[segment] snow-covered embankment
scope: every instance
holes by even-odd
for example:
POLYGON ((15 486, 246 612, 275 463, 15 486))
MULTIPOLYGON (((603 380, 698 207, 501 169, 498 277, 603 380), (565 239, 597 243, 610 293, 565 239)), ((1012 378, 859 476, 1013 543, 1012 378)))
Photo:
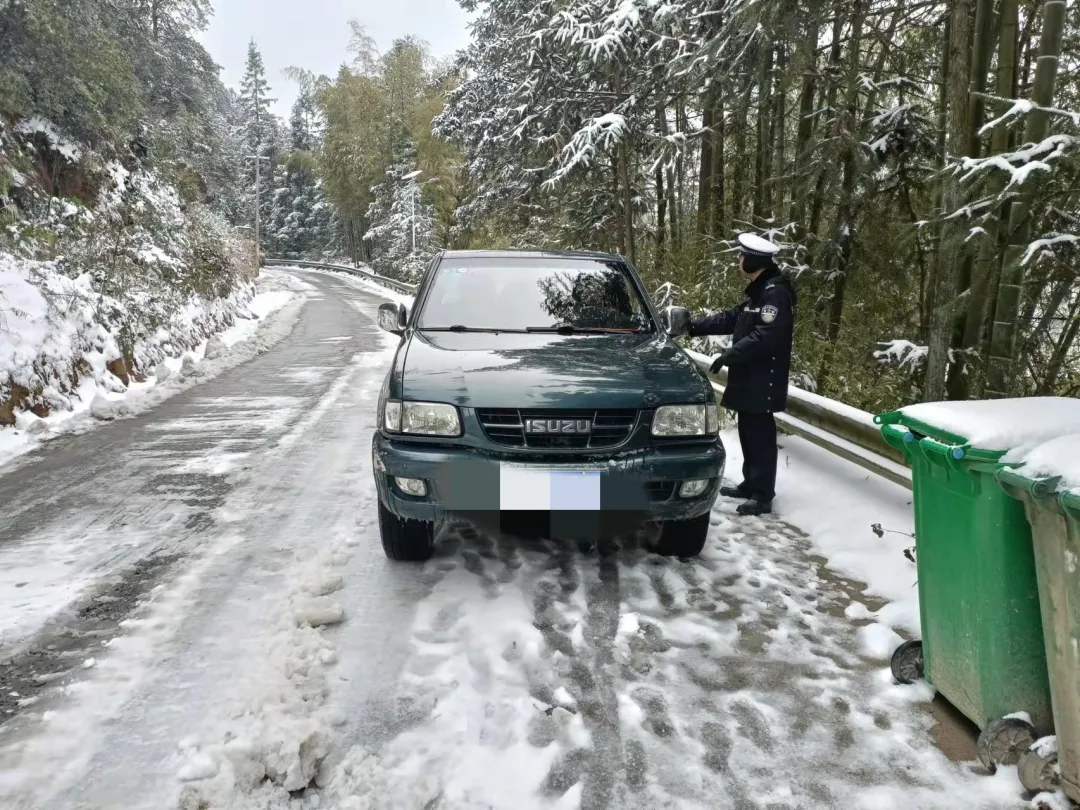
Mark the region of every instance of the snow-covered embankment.
POLYGON ((74 279, 57 272, 51 263, 23 261, 0 254, 0 466, 58 435, 82 432, 98 421, 133 416, 182 390, 238 364, 272 347, 292 329, 308 285, 285 272, 263 271, 253 283, 241 286, 227 297, 211 300, 194 296, 184 310, 147 340, 136 343, 126 360, 120 346, 122 314, 118 317, 113 302, 93 292, 87 276, 74 279))

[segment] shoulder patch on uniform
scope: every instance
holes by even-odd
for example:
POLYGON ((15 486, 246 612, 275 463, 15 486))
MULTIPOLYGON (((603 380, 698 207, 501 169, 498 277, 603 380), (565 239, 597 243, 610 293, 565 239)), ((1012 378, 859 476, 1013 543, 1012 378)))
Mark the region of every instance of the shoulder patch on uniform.
POLYGON ((770 323, 774 321, 778 314, 778 307, 771 305, 766 305, 761 307, 761 318, 764 323, 770 323))

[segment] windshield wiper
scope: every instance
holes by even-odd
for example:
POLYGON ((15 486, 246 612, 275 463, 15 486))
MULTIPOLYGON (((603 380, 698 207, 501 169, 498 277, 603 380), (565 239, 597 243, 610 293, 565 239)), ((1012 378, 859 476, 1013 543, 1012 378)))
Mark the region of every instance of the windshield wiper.
POLYGON ((639 334, 645 332, 645 329, 638 327, 625 328, 611 327, 582 327, 566 324, 548 326, 535 326, 527 327, 525 331, 532 333, 551 333, 563 335, 580 334, 639 334))
POLYGON ((436 332, 455 332, 462 333, 466 332, 489 333, 523 333, 527 330, 508 328, 471 327, 459 324, 449 326, 429 327, 419 327, 419 331, 436 332))

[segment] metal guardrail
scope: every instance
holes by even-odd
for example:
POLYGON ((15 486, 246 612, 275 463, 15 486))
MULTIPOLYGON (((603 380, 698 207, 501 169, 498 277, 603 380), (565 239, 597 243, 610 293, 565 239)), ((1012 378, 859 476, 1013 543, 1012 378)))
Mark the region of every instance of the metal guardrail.
POLYGON ((365 278, 403 294, 415 294, 417 286, 381 276, 363 268, 319 262, 286 259, 264 258, 263 264, 270 266, 298 267, 312 269, 324 269, 337 271, 365 278))
MULTIPOLYGON (((912 485, 910 469, 906 465, 903 455, 885 442, 871 414, 789 385, 788 411, 776 414, 778 426, 784 431, 798 436, 879 476, 910 489, 912 485)), ((338 271, 364 278, 404 294, 414 294, 417 286, 384 277, 362 268, 318 262, 267 258, 264 263, 271 266, 287 266, 338 271)), ((688 355, 707 372, 713 358, 689 350, 688 355)), ((726 381, 726 369, 719 374, 710 376, 715 390, 722 394, 726 381)))
MULTIPOLYGON (((879 427, 874 424, 872 414, 789 385, 787 412, 775 414, 778 426, 784 431, 798 436, 877 475, 907 488, 912 489, 911 473, 902 454, 887 444, 882 437, 879 427)), ((688 355, 705 370, 718 393, 722 393, 726 384, 727 374, 723 368, 718 376, 707 373, 713 358, 689 350, 688 355)))

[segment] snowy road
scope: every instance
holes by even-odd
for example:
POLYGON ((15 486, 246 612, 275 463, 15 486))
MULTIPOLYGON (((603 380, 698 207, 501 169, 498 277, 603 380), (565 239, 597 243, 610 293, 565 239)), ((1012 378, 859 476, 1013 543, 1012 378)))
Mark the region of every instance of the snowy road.
POLYGON ((737 521, 729 504, 718 506, 710 545, 698 561, 668 560, 646 553, 635 539, 587 555, 549 540, 484 536, 465 526, 444 530, 435 559, 418 568, 385 561, 378 540, 369 451, 375 404, 390 357, 388 341, 373 325, 379 297, 336 275, 302 274, 314 288, 291 334, 274 349, 143 414, 45 448, 0 480, 0 806, 38 810, 329 808, 344 810, 455 810, 555 808, 1002 808, 1020 806, 1014 772, 1007 768, 991 779, 951 763, 933 746, 923 687, 894 687, 881 662, 867 659, 865 631, 844 614, 853 597, 821 564, 803 533, 778 519, 737 521))

